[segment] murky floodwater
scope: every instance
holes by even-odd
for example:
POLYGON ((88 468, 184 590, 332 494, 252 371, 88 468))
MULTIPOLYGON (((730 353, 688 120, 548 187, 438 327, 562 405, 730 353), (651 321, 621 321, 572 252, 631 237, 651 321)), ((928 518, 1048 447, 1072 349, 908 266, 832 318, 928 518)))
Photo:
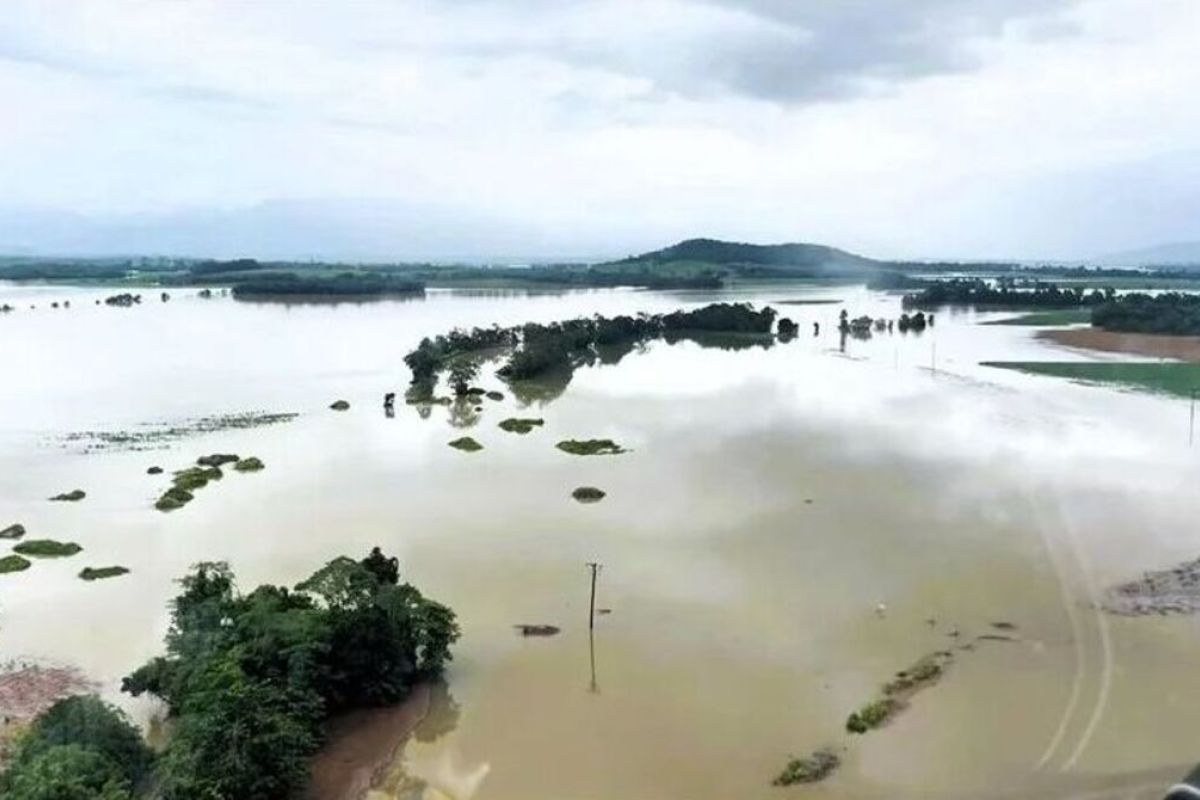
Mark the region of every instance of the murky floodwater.
POLYGON ((94 305, 97 290, 0 286, 0 299, 22 309, 0 319, 0 524, 23 522, 31 536, 77 540, 84 553, 0 578, 0 659, 31 657, 77 663, 114 695, 120 676, 160 650, 174 580, 197 560, 229 559, 243 584, 294 583, 337 554, 360 554, 376 543, 399 556, 408 579, 458 611, 464 634, 447 680, 455 714, 397 754, 378 796, 528 798, 935 797, 1061 793, 1060 774, 1169 774, 1200 756, 1192 721, 1200 715, 1200 632, 1192 619, 1118 619, 1097 615, 1089 601, 1109 582, 1200 555, 1198 452, 1189 448, 1187 403, 980 368, 981 360, 1085 357, 1035 340, 1030 329, 977 325, 979 316, 942 314, 926 333, 838 343, 835 304, 778 307, 801 323, 801 337, 790 343, 736 350, 659 342, 518 399, 494 377, 482 382, 508 396, 474 416, 438 406, 426 419, 407 406, 385 417, 379 399, 408 381, 401 357, 422 337, 460 326, 670 309, 722 299, 837 298, 854 314, 899 314, 897 299, 856 287, 791 286, 732 292, 431 293, 425 301, 289 306, 198 299, 191 291, 128 310, 94 305), (999 620, 1017 624, 1018 642, 983 641, 959 654, 947 676, 884 729, 853 739, 843 732, 844 718, 894 672, 932 650, 966 644, 999 620), (293 423, 186 438, 161 451, 83 453, 64 434, 257 410, 301 414, 293 423), (164 515, 150 507, 167 482, 146 467, 178 468, 218 450, 260 456, 267 471, 226 477, 180 512, 164 515), (817 788, 773 789, 768 784, 788 758, 826 744, 846 747, 844 768, 817 788), (609 436, 632 450, 618 457, 578 458, 556 451, 554 441, 609 436), (601 561, 596 634, 587 634, 588 561, 601 561), (74 577, 81 566, 127 565, 132 575, 89 584, 74 577), (495 426, 517 412, 546 418, 545 427, 522 437, 495 426), (558 637, 521 639, 516 623, 548 623, 564 629, 558 637), (468 455, 445 446, 468 427, 486 450, 468 455), (569 493, 584 484, 609 492, 599 504, 579 505, 569 493), (47 503, 44 498, 78 486, 89 493, 80 504, 47 503), (327 410, 340 397, 352 402, 348 413, 327 410), (70 298, 71 310, 50 310, 49 301, 70 298))

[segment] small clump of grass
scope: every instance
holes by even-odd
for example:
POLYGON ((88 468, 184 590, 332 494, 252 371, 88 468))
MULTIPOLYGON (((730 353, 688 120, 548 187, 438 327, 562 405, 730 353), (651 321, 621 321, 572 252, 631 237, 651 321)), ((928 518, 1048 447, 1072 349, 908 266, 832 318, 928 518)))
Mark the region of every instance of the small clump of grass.
POLYGON ((208 467, 219 468, 227 464, 239 462, 239 456, 235 454, 224 454, 218 453, 203 456, 197 459, 197 464, 203 467, 208 467))
POLYGON ((330 405, 330 409, 337 411, 345 411, 350 409, 350 403, 345 400, 338 400, 330 405))
POLYGON ((489 399, 495 401, 500 401, 504 400, 505 395, 501 392, 493 390, 486 392, 485 396, 489 399))
POLYGON ((13 551, 21 555, 42 558, 68 557, 76 554, 82 550, 81 546, 72 542, 62 542, 46 539, 24 541, 14 546, 13 551))
POLYGON ((174 473, 172 483, 174 487, 190 492, 205 487, 210 481, 223 479, 223 473, 219 468, 211 466, 204 467, 191 467, 174 473))
POLYGON ((785 768, 772 782, 774 786, 788 786, 800 784, 819 782, 827 777, 840 766, 841 760, 837 753, 831 748, 823 748, 804 758, 794 758, 790 760, 785 768))
POLYGON ((194 499, 194 495, 188 490, 176 486, 172 486, 155 502, 155 508, 164 512, 176 510, 182 507, 194 499))
POLYGON ((889 696, 872 701, 856 711, 851 713, 846 722, 846 730, 852 733, 861 734, 884 725, 903 705, 893 697, 889 696))
POLYGON ((61 502, 77 502, 83 500, 86 496, 86 492, 80 489, 75 489, 68 492, 59 494, 49 498, 50 501, 61 502))
POLYGON ((482 450, 484 446, 470 436, 465 436, 447 443, 451 447, 466 452, 476 452, 482 450))
POLYGON ((240 472, 254 472, 263 470, 266 466, 261 459, 252 456, 237 461, 234 465, 234 470, 240 472))
POLYGON ((575 488, 572 493, 572 498, 581 503, 593 503, 598 502, 606 496, 606 492, 596 487, 586 486, 575 488))
POLYGON ((0 539, 4 539, 13 540, 23 538, 27 531, 23 525, 18 523, 9 526, 0 531, 0 539))
POLYGON ((31 562, 27 559, 19 555, 8 555, 0 558, 0 574, 19 572, 26 570, 31 566, 31 562))
POLYGON ((558 442, 556 447, 569 454, 582 456, 591 455, 612 455, 626 453, 626 450, 610 439, 600 439, 578 440, 572 439, 558 442))
POLYGON ((159 466, 152 466, 147 469, 147 474, 152 475, 158 475, 164 472, 163 468, 159 466))
POLYGON ((84 568, 77 577, 85 581, 92 581, 110 578, 128 574, 130 570, 122 566, 108 566, 99 568, 88 567, 84 568))
POLYGON ((544 426, 544 420, 540 418, 509 418, 499 422, 499 427, 506 432, 522 434, 528 434, 536 427, 544 426))

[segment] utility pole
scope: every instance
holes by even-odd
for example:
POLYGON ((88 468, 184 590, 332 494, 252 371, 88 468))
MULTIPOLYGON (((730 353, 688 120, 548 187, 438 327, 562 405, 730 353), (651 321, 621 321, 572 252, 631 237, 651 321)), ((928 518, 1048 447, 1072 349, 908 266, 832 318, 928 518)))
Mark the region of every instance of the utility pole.
POLYGON ((594 629, 595 606, 595 599, 597 575, 601 565, 596 562, 588 562, 587 565, 591 572, 591 591, 589 611, 589 630, 594 629))
POLYGON ((1189 438, 1189 448, 1194 444, 1195 418, 1196 391, 1194 387, 1191 392, 1190 413, 1189 438))

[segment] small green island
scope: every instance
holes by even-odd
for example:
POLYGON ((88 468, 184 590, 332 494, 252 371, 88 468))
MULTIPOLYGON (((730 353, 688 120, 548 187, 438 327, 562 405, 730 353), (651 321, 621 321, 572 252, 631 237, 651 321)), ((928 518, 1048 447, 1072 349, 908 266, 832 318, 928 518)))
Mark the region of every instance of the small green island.
POLYGON ((78 577, 83 580, 88 582, 116 577, 127 574, 131 571, 127 567, 113 565, 115 566, 96 567, 98 568, 88 567, 81 570, 78 577))
POLYGON ((86 492, 80 489, 75 489, 68 492, 58 494, 49 498, 51 502, 77 502, 83 500, 86 496, 86 492))
POLYGON ((81 552, 83 548, 78 544, 71 542, 62 542, 50 539, 24 540, 13 547, 13 551, 21 555, 39 558, 48 558, 69 557, 81 552))
POLYGON ((572 439, 560 441, 555 445, 558 449, 569 454, 580 456, 603 455, 614 455, 626 453, 627 451, 611 439, 591 439, 581 440, 572 439))
POLYGON ((588 486, 581 486, 572 491, 572 498, 581 503, 596 503, 606 497, 606 492, 596 487, 588 486))
POLYGON ((539 418, 507 418, 499 423, 499 427, 503 430, 507 432, 522 434, 528 434, 536 427, 544 426, 544 420, 539 418))
POLYGON ((449 442, 448 446, 461 451, 471 453, 480 451, 484 449, 483 445, 473 438, 469 436, 464 436, 449 442))
POLYGON ((0 558, 0 574, 19 572, 29 569, 31 565, 30 560, 19 555, 10 554, 0 558))
POLYGON ((21 524, 17 523, 0 530, 0 539, 14 540, 23 538, 26 533, 26 528, 21 524))

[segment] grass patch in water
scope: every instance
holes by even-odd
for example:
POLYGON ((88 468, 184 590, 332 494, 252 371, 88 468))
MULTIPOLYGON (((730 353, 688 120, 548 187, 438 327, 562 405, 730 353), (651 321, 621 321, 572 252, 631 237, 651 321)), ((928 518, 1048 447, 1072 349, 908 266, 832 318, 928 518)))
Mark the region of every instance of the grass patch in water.
POLYGON ((557 448, 569 454, 582 456, 591 455, 612 455, 628 452, 611 439, 600 439, 578 440, 573 439, 560 441, 556 444, 557 448))
POLYGON ((503 393, 498 391, 493 390, 486 392, 486 397, 491 400, 496 401, 502 401, 505 397, 503 393))
POLYGON ((1045 327, 1058 327, 1091 322, 1091 308, 1075 308, 1030 312, 1014 317, 982 323, 986 325, 1026 326, 1045 327))
POLYGON ((544 420, 539 418, 507 418, 499 423, 499 427, 506 432, 522 434, 530 433, 534 428, 544 425, 544 420))
POLYGON ((885 697, 870 702, 858 710, 851 713, 846 722, 846 728, 848 732, 860 734, 884 725, 903 706, 899 701, 891 697, 885 697))
POLYGON ((26 529, 23 525, 18 523, 9 526, 0 531, 0 539, 8 539, 10 540, 22 538, 26 533, 26 529))
POLYGON ((85 581, 92 581, 110 578, 128 574, 130 570, 122 566, 109 566, 100 568, 86 567, 79 573, 78 577, 85 581))
POLYGON ((451 447, 466 452, 476 452, 482 450, 484 446, 470 436, 465 436, 447 443, 451 447))
POLYGON ((266 467, 262 460, 256 457, 246 457, 248 458, 238 460, 234 465, 235 471, 242 472, 254 472, 263 470, 266 467))
POLYGON ((188 490, 176 486, 172 486, 158 500, 155 504, 156 509, 163 511, 172 511, 181 508, 193 499, 194 495, 188 490))
POLYGON ((24 541, 14 546, 13 551, 21 555, 43 558, 49 558, 66 557, 74 555, 81 551, 82 547, 72 542, 62 542, 46 539, 24 541))
POLYGON ((350 402, 343 400, 338 400, 330 405, 330 409, 338 411, 344 411, 349 410, 350 406, 350 402))
POLYGON ((240 460, 236 454, 224 454, 218 453, 204 456, 197 459, 197 464, 203 467, 207 467, 220 468, 226 464, 235 463, 240 460))
POLYGON ((172 482, 173 487, 191 492, 204 487, 211 481, 221 479, 224 475, 218 467, 191 467, 184 470, 175 472, 172 482))
POLYGON ((83 500, 86 496, 86 492, 80 489, 75 489, 69 492, 59 494, 49 498, 50 501, 61 502, 77 502, 83 500))
POLYGON ((19 555, 8 555, 0 558, 0 574, 18 572, 26 570, 31 566, 31 562, 27 559, 19 555))
POLYGON ((1082 383, 1131 389, 1188 398, 1196 391, 1200 390, 1200 364, 1176 362, 1038 362, 1016 361, 981 361, 982 366, 1021 371, 1029 374, 1063 378, 1082 383))
POLYGON ((823 748, 804 758, 794 758, 790 760, 785 768, 772 782, 774 786, 789 786, 797 784, 812 783, 820 781, 829 776, 840 764, 840 757, 830 748, 823 748))
POLYGON ((575 488, 572 493, 572 497, 577 501, 583 503, 593 503, 598 502, 606 496, 606 492, 596 487, 586 486, 575 488))

